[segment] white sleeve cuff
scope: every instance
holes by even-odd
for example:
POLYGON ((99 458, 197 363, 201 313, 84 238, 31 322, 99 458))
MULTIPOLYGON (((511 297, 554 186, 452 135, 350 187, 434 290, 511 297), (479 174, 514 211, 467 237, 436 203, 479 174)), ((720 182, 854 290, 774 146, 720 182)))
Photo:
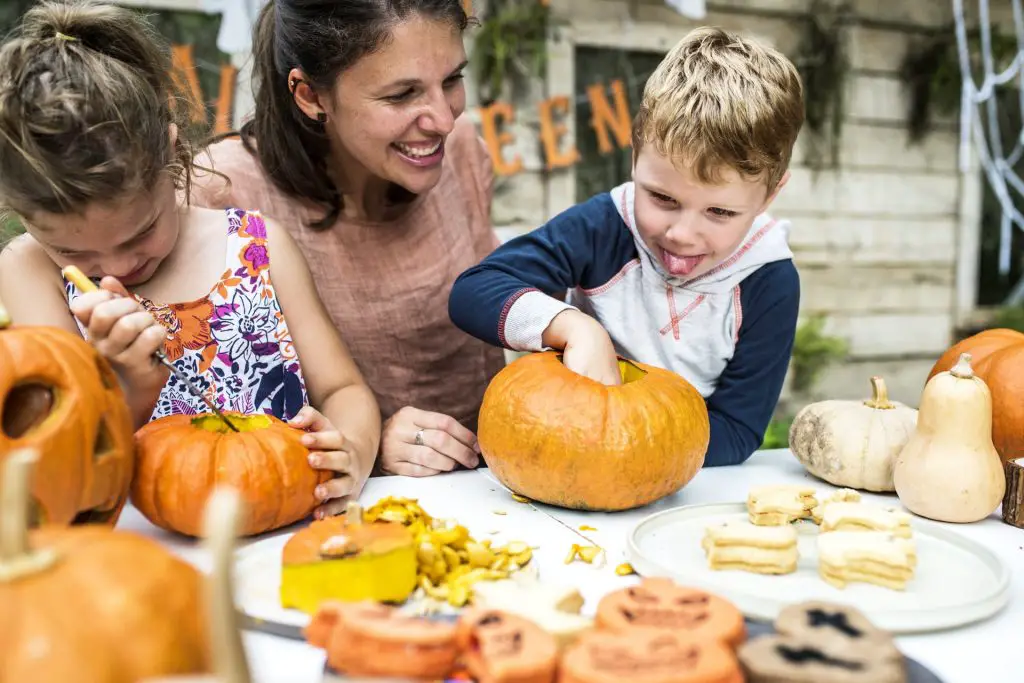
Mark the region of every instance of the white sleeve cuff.
POLYGON ((517 297, 505 315, 501 325, 501 334, 506 345, 512 350, 537 352, 547 350, 542 341, 543 334, 553 319, 561 312, 575 307, 535 290, 530 290, 517 297))

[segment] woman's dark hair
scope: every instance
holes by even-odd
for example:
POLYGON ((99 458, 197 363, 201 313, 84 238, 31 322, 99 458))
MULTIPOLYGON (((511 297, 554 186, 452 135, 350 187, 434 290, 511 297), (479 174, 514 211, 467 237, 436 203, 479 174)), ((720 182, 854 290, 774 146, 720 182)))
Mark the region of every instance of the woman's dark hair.
POLYGON ((327 214, 310 227, 323 229, 334 223, 342 208, 341 194, 326 171, 329 148, 322 123, 310 119, 296 105, 287 79, 290 69, 297 68, 304 72, 310 86, 322 93, 330 92, 340 74, 366 55, 378 50, 390 38, 392 27, 413 15, 450 21, 462 31, 470 24, 461 0, 270 0, 261 11, 253 35, 255 115, 241 129, 242 141, 248 151, 258 156, 265 173, 287 195, 315 201, 325 207, 327 214))
POLYGON ((136 12, 116 6, 82 0, 65 2, 45 1, 26 11, 16 31, 0 49, 0 208, 28 216, 37 211, 64 213, 79 211, 90 202, 112 200, 127 193, 150 189, 161 174, 169 172, 187 196, 193 155, 181 135, 173 146, 168 129, 176 120, 172 99, 176 96, 166 47, 150 24, 136 12))

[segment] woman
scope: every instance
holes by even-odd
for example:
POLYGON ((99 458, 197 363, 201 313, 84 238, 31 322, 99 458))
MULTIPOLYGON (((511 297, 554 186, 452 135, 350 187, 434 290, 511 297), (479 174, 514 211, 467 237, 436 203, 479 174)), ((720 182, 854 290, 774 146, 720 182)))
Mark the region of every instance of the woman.
POLYGON ((448 293, 458 273, 478 262, 499 244, 489 219, 492 184, 491 161, 471 122, 460 117, 465 109, 463 32, 469 23, 460 0, 348 0, 272 0, 263 8, 254 32, 255 115, 237 135, 210 145, 209 162, 216 173, 196 179, 192 192, 196 203, 215 208, 240 207, 258 209, 287 227, 306 256, 324 304, 380 404, 384 421, 378 468, 385 473, 422 476, 480 464, 475 435, 476 417, 488 380, 504 365, 503 351, 470 338, 452 325, 447 314, 448 293))

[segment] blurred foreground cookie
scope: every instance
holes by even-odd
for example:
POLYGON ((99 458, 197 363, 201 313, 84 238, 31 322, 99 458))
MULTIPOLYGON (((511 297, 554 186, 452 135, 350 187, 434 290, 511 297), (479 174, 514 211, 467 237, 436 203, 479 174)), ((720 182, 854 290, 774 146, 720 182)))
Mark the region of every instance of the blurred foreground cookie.
POLYGON ((855 503, 861 501, 861 494, 853 489, 843 488, 835 491, 829 496, 821 500, 812 510, 811 517, 815 524, 821 524, 823 514, 825 507, 834 503, 845 502, 851 502, 855 503))
POLYGON ((832 651, 811 639, 806 637, 788 635, 765 635, 749 640, 737 653, 748 683, 905 683, 906 675, 903 661, 880 657, 875 649, 865 644, 849 645, 843 649, 832 651))
POLYGON ((744 679, 735 654, 731 649, 721 642, 690 637, 668 631, 638 629, 618 633, 607 631, 592 631, 585 634, 564 654, 559 671, 558 683, 743 683, 744 679))
POLYGON ((747 507, 750 522, 757 525, 769 526, 789 524, 799 519, 810 517, 813 509, 817 504, 814 488, 800 485, 768 485, 751 489, 748 494, 747 507))
POLYGON ((861 502, 836 502, 827 506, 822 515, 821 532, 842 531, 884 531, 900 538, 912 538, 911 517, 907 513, 861 502))
POLYGON ((726 523, 706 528, 702 542, 711 570, 737 570, 765 574, 785 574, 795 572, 798 563, 797 533, 793 526, 760 526, 741 521, 726 523))
POLYGON ((457 642, 462 655, 462 663, 477 683, 554 683, 557 667, 559 649, 554 637, 530 621, 518 616, 491 609, 471 609, 461 614, 457 629, 457 642))
POLYGON ((568 646, 583 633, 593 627, 593 618, 579 614, 585 600, 577 589, 517 578, 480 582, 474 585, 473 606, 499 610, 526 618, 551 634, 562 648, 568 646))
POLYGON ((598 628, 616 632, 643 630, 667 631, 702 640, 718 640, 732 647, 737 646, 746 639, 746 628, 742 614, 733 604, 719 597, 700 590, 681 586, 667 578, 645 578, 639 584, 606 594, 597 605, 595 622, 598 628))
POLYGON ((350 603, 328 602, 322 605, 304 631, 304 636, 311 645, 325 650, 329 667, 350 676, 443 679, 454 670, 458 654, 456 623, 400 614, 395 607, 371 602, 350 603))
POLYGON ((830 652, 843 652, 849 647, 863 645, 870 647, 875 659, 890 659, 902 664, 903 657, 895 644, 891 634, 874 626, 862 612, 850 606, 817 601, 809 601, 788 606, 781 611, 775 621, 775 629, 778 634, 804 638, 819 645, 823 650, 830 652))
POLYGON ((835 531, 821 533, 818 538, 819 572, 823 579, 837 588, 845 588, 848 583, 859 582, 873 584, 896 590, 904 590, 907 582, 913 578, 917 559, 913 541, 880 531, 835 531))

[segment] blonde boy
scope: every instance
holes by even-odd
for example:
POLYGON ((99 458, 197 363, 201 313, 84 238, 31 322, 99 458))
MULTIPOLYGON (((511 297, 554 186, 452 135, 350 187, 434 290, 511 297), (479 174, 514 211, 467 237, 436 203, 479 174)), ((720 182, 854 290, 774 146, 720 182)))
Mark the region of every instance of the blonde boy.
POLYGON ((799 280, 787 242, 789 223, 769 216, 766 211, 788 179, 791 153, 804 117, 802 86, 795 66, 780 53, 719 29, 703 28, 691 32, 668 54, 647 82, 633 132, 633 180, 569 209, 535 231, 512 240, 458 278, 449 299, 452 322, 478 338, 516 350, 563 349, 566 367, 610 386, 621 382, 615 354, 676 371, 692 383, 706 400, 712 431, 704 466, 741 464, 758 448, 779 397, 792 350, 800 293, 799 280), (555 297, 568 290, 567 302, 555 297))

